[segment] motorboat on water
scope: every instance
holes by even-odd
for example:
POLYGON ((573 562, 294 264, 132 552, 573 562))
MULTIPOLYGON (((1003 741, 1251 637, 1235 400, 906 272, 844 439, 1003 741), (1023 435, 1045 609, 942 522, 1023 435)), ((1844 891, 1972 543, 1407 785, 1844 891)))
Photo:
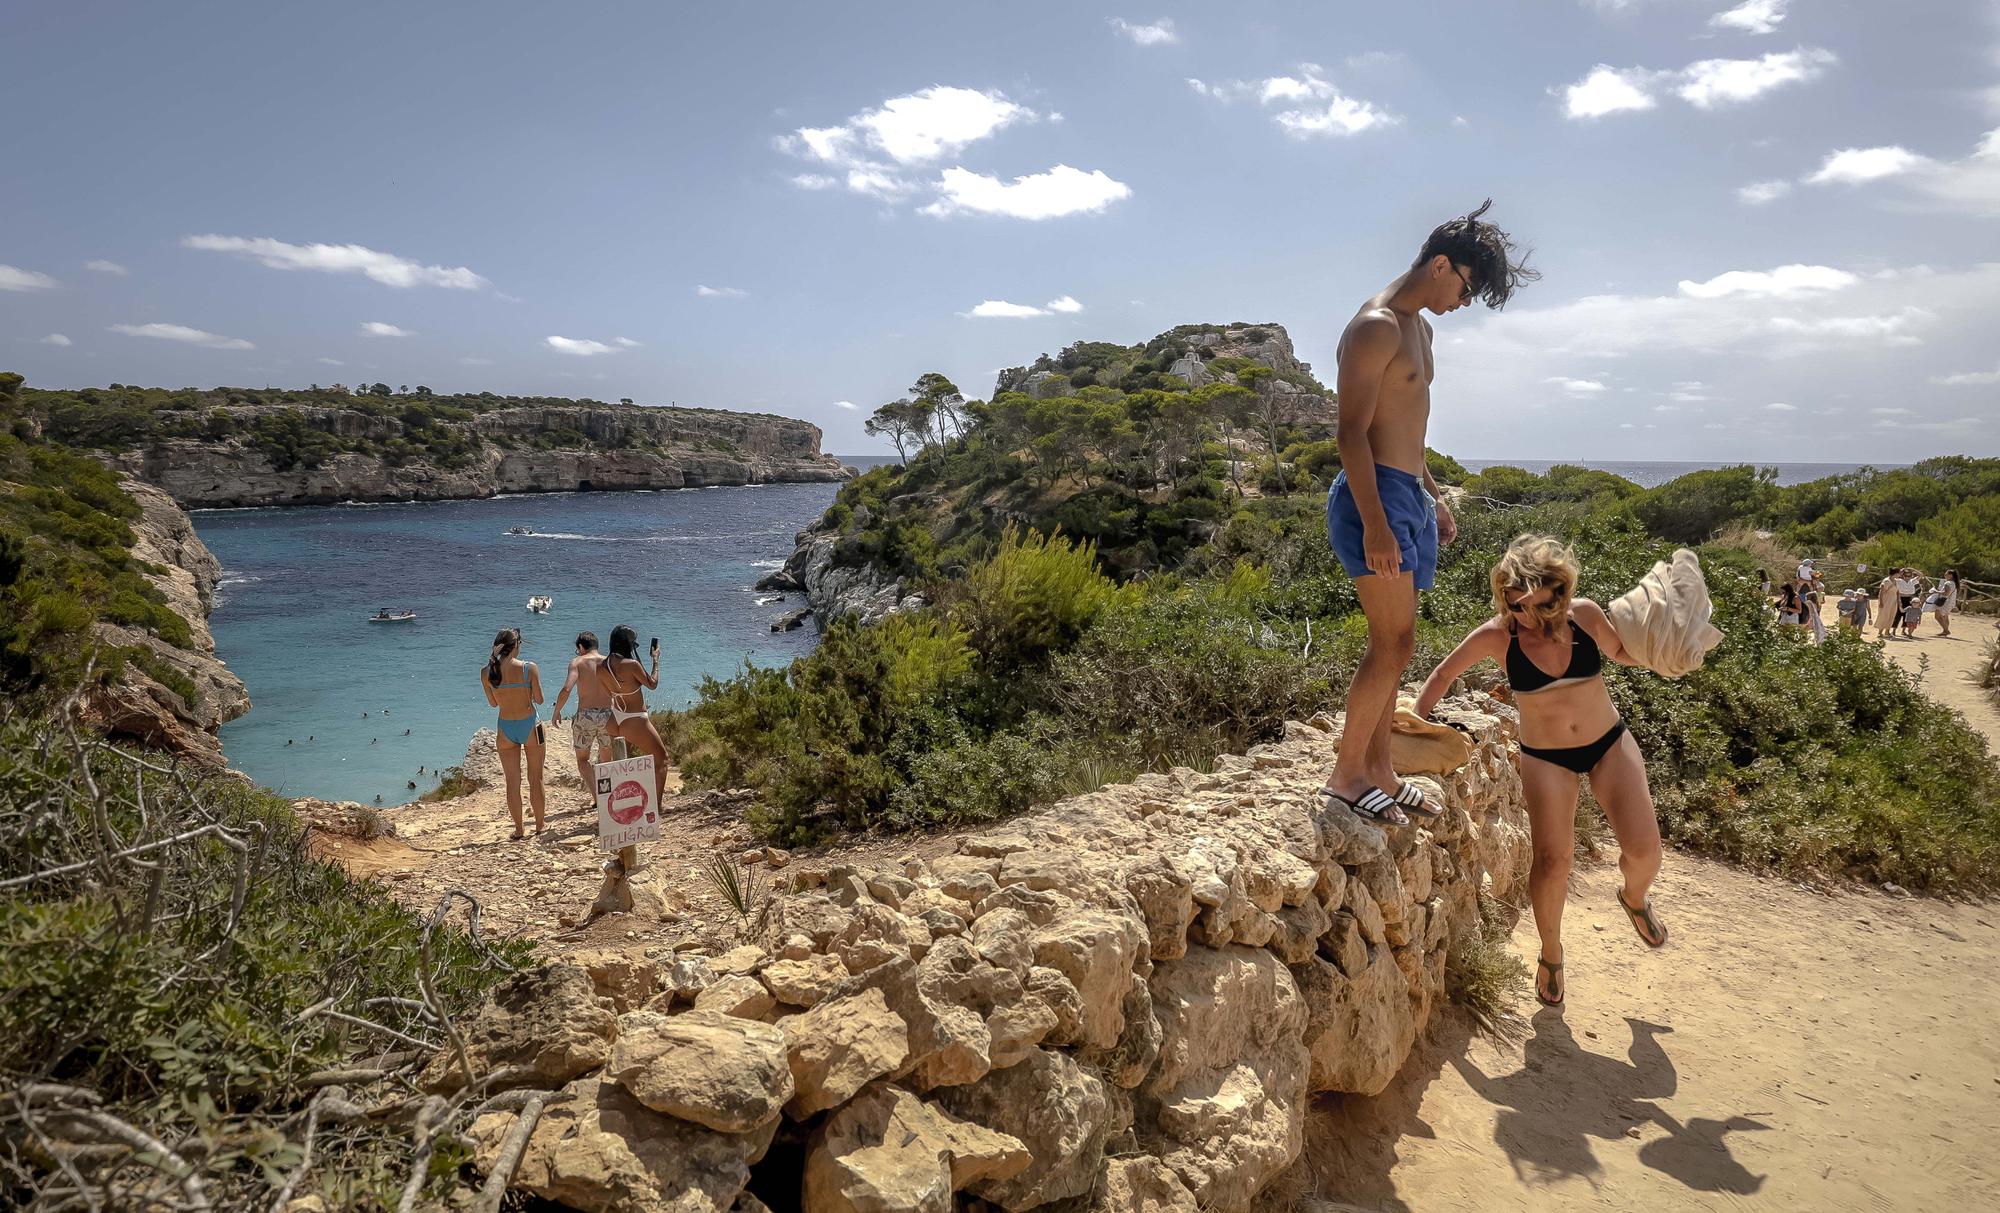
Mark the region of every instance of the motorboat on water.
POLYGON ((407 622, 416 620, 416 613, 413 609, 383 607, 378 609, 377 613, 367 618, 368 622, 375 623, 398 622, 407 622))
POLYGON ((507 533, 511 535, 533 535, 535 533, 531 527, 523 525, 518 525, 509 528, 507 533))
POLYGON ((526 606, 529 611, 539 614, 547 614, 552 607, 553 603, 552 597, 547 595, 534 595, 527 600, 526 606))

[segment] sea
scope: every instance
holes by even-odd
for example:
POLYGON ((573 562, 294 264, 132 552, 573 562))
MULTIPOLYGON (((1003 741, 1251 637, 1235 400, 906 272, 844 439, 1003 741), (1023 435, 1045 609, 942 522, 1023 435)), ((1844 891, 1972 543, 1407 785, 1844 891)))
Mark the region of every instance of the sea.
MULTIPOLYGON (((226 759, 253 779, 287 795, 399 804, 435 787, 440 769, 461 762, 472 732, 495 722, 477 677, 498 628, 518 625, 552 704, 581 629, 605 639, 622 622, 662 642, 662 687, 648 702, 673 707, 692 703, 704 676, 726 677, 750 664, 778 666, 810 651, 818 636, 812 623, 791 632, 771 632, 771 620, 804 604, 803 596, 754 591, 752 584, 791 554, 794 534, 814 522, 835 497, 832 483, 653 491, 515 495, 467 501, 194 511, 196 530, 224 567, 211 626, 219 655, 247 685, 253 709, 221 730, 226 759), (414 622, 368 623, 379 607, 414 609, 414 622), (525 609, 533 594, 554 598, 547 615, 525 609)), ((1587 462, 1649 486, 1715 463, 1587 462)), ((1853 470, 1848 464, 1780 464, 1781 484, 1853 470)), ((1465 460, 1474 471, 1501 462, 1545 472, 1551 461, 1465 460)), ((895 461, 885 456, 842 456, 843 462, 863 469, 895 461)))

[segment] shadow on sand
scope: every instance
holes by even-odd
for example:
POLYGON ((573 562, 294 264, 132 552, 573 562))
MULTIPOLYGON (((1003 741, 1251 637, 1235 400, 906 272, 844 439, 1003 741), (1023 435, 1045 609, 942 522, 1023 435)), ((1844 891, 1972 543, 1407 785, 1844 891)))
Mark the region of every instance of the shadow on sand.
POLYGON ((1521 1203, 1532 1203, 1534 1187, 1578 1177, 1597 1183, 1603 1172, 1593 1139, 1611 1142, 1650 1134, 1640 1127, 1650 1122, 1668 1134, 1636 1149, 1640 1164, 1692 1191, 1748 1195, 1759 1191, 1765 1177, 1752 1174, 1730 1154, 1726 1134, 1769 1127, 1747 1116, 1679 1121, 1655 1103, 1675 1095, 1679 1076, 1663 1042, 1671 1028, 1627 1017, 1632 1039, 1623 1059, 1590 1051, 1578 1042, 1559 1013, 1545 1010, 1534 1017, 1518 1071, 1488 1076, 1470 1058, 1471 1024, 1461 1012, 1450 1012, 1406 1062, 1397 1084, 1376 1097, 1327 1096, 1309 1113, 1300 1184, 1314 1196, 1356 1209, 1406 1211, 1412 1207, 1397 1193, 1393 1171, 1407 1140, 1438 1142, 1437 1149, 1466 1151, 1466 1142, 1446 1143, 1418 1114, 1427 1088, 1450 1065, 1481 1098, 1499 1109, 1492 1144, 1505 1152, 1522 1187, 1521 1203))

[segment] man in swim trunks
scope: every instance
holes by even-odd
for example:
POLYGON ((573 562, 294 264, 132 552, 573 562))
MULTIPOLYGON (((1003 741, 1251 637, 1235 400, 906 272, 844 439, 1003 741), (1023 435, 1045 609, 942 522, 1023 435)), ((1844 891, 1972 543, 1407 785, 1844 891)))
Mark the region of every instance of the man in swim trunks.
POLYGON ((577 693, 577 707, 572 726, 572 739, 576 764, 585 789, 594 802, 594 765, 591 758, 592 746, 598 747, 597 761, 609 761, 613 756, 612 712, 609 694, 602 686, 597 671, 604 661, 594 632, 584 631, 578 634, 575 644, 577 654, 570 663, 567 676, 551 711, 551 723, 560 723, 563 706, 573 688, 577 693))
POLYGON ((1406 825, 1405 809, 1433 818, 1441 811, 1416 789, 1399 781, 1390 762, 1390 729, 1398 687, 1413 653, 1416 593, 1432 587, 1439 543, 1452 541, 1457 527, 1427 468, 1425 443, 1433 374, 1432 329, 1421 313, 1446 314, 1479 299, 1498 310, 1518 287, 1537 278, 1506 233, 1480 218, 1491 205, 1490 199, 1475 211, 1434 228, 1411 267, 1366 303, 1345 328, 1338 349, 1338 443, 1343 469, 1329 492, 1327 511, 1329 542, 1355 585, 1369 628, 1368 646, 1351 685, 1343 746, 1322 792, 1367 818, 1406 825))

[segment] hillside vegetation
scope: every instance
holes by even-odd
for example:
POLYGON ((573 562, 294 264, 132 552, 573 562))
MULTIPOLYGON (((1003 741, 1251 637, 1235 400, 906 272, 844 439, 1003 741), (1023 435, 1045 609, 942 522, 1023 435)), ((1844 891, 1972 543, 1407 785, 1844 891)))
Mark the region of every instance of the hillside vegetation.
MULTIPOLYGON (((829 627, 818 651, 787 666, 705 681, 696 706, 661 718, 693 781, 761 790, 757 824, 788 842, 846 829, 915 827, 989 820, 1149 768, 1194 765, 1275 735, 1284 721, 1339 708, 1366 639, 1353 586, 1326 546, 1323 489, 1340 464, 1337 446, 1300 420, 1262 427, 1260 384, 1163 382, 1155 348, 1083 345, 1002 375, 992 402, 965 400, 939 375, 875 416, 912 450, 907 467, 879 469, 846 486, 817 529, 840 535, 839 560, 897 575, 929 605, 867 626, 847 618, 829 627)), ((1754 576, 1758 555, 1712 537, 1730 524, 1812 526, 1835 508, 1866 509, 1877 491, 1915 479, 1935 508, 1874 543, 1912 542, 1981 500, 1992 462, 1944 459, 1904 472, 1836 478, 1831 505, 1803 518, 1810 494, 1781 490, 1754 468, 1698 473, 1649 490, 1604 473, 1561 467, 1542 477, 1509 468, 1467 478, 1458 541, 1444 551, 1436 590, 1421 597, 1415 680, 1492 610, 1486 574, 1511 537, 1531 530, 1560 535, 1579 547, 1587 595, 1615 598, 1678 543, 1698 544, 1726 641, 1702 670, 1676 683, 1618 668, 1611 687, 1648 755, 1664 827, 1676 840, 1762 868, 1844 874, 1940 891, 2000 888, 2000 769, 1983 740, 1853 635, 1812 647, 1771 624, 1754 576)), ((1434 456, 1440 480, 1460 479, 1462 468, 1434 456)), ((1944 547, 1968 571, 1978 552, 1944 547)))

